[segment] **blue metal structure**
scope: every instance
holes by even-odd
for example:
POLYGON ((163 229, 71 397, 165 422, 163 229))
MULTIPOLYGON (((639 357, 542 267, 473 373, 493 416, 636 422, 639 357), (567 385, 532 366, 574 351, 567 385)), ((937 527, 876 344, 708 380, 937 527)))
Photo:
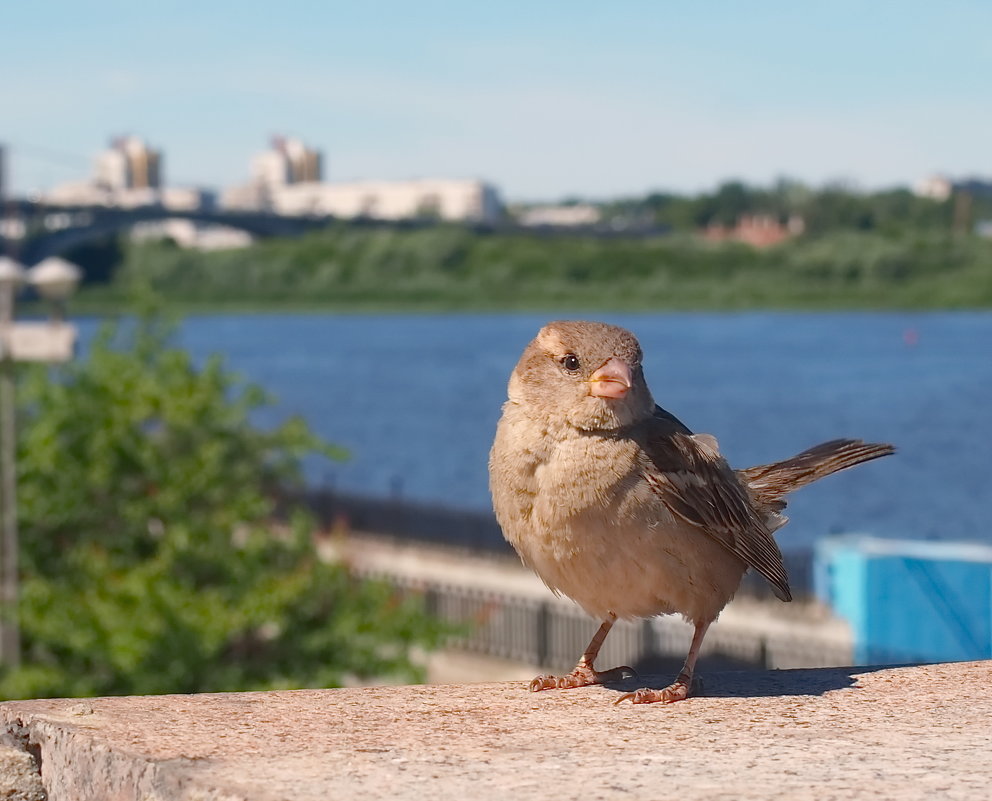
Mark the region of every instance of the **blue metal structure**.
POLYGON ((854 535, 846 535, 819 540, 815 551, 814 578, 817 597, 850 623, 855 641, 854 657, 857 664, 875 664, 992 659, 992 547, 980 544, 893 540, 854 535))

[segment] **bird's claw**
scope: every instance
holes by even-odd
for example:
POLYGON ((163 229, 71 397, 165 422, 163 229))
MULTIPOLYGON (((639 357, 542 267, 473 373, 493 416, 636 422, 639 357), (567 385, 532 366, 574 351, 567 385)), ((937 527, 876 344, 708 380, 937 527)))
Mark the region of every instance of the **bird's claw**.
POLYGON ((539 675, 529 683, 529 691, 534 692, 550 689, 570 689, 622 680, 626 678, 636 678, 638 673, 628 666, 621 666, 605 671, 596 671, 585 666, 580 666, 567 675, 559 677, 546 674, 539 675))
POLYGON ((643 688, 631 693, 626 693, 618 698, 613 704, 616 705, 628 700, 635 704, 662 703, 672 703, 687 699, 690 689, 690 682, 678 681, 662 689, 643 688))
POLYGON ((553 689, 557 688, 558 677, 551 675, 543 674, 536 677, 529 683, 529 692, 536 692, 547 689, 553 689))

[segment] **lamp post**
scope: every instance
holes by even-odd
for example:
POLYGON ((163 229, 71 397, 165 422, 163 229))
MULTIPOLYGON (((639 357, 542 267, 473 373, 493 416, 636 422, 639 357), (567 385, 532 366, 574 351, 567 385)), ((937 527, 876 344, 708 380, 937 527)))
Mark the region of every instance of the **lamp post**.
POLYGON ((59 362, 70 360, 74 349, 76 329, 64 322, 64 302, 73 292, 81 277, 79 268, 64 260, 53 257, 45 260, 28 271, 10 258, 0 256, 0 608, 0 662, 13 668, 20 664, 18 544, 16 498, 16 408, 14 365, 17 361, 59 362), (34 285, 41 296, 53 303, 52 317, 48 323, 15 323, 14 318, 14 299, 25 278, 34 285))

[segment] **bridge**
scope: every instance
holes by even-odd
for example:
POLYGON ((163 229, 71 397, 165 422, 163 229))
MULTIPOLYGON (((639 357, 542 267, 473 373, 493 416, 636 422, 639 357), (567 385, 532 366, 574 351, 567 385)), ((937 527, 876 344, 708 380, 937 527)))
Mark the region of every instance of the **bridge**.
MULTIPOLYGON (((241 230, 260 238, 276 236, 293 237, 333 225, 338 219, 327 215, 291 216, 265 211, 229 210, 205 207, 181 208, 152 204, 129 207, 88 205, 84 206, 50 205, 24 199, 9 199, 0 206, 0 213, 8 223, 0 232, 0 253, 16 252, 18 260, 28 265, 36 263, 49 256, 60 254, 78 245, 126 230, 138 223, 174 219, 182 219, 203 224, 221 225, 241 230), (12 233, 12 221, 19 221, 20 237, 12 233)), ((351 219, 349 223, 362 223, 351 219)))
MULTIPOLYGON (((337 217, 330 215, 289 215, 266 211, 224 209, 207 206, 187 208, 154 204, 130 206, 80 205, 51 205, 32 200, 12 198, 0 201, 0 255, 11 255, 29 266, 49 256, 62 254, 78 245, 127 230, 136 224, 171 219, 181 219, 203 224, 222 225, 246 232, 258 238, 293 237, 339 224, 355 227, 415 230, 452 223, 433 217, 383 219, 367 217, 337 217)), ((460 226, 476 233, 514 233, 545 237, 652 238, 670 233, 670 228, 656 226, 620 229, 598 226, 527 226, 508 221, 497 224, 463 221, 460 226)))

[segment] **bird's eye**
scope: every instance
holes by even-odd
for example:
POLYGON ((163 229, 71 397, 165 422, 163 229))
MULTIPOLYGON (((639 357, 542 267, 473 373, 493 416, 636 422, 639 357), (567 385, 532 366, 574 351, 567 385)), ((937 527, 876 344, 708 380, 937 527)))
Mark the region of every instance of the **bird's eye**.
POLYGON ((575 372, 580 368, 580 362, 578 358, 575 354, 569 353, 561 358, 560 362, 566 371, 575 372))

